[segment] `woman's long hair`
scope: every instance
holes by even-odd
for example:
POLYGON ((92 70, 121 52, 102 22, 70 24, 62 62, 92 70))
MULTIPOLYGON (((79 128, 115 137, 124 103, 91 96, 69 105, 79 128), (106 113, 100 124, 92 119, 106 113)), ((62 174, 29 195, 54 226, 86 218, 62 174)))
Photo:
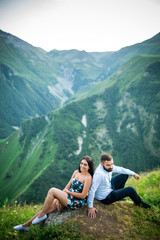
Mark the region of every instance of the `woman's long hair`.
MULTIPOLYGON (((89 156, 84 156, 83 158, 82 156, 81 162, 83 159, 86 160, 89 166, 89 170, 88 171, 93 178, 94 168, 94 166, 92 158, 89 156)), ((80 164, 79 167, 79 172, 81 172, 80 168, 80 164)))

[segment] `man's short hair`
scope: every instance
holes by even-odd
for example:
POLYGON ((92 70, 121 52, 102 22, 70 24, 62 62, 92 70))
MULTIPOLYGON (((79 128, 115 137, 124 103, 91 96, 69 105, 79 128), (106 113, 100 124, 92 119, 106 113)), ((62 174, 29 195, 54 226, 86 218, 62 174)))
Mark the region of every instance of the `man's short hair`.
POLYGON ((101 153, 101 162, 110 161, 114 158, 109 154, 107 153, 103 153, 102 155, 101 153))

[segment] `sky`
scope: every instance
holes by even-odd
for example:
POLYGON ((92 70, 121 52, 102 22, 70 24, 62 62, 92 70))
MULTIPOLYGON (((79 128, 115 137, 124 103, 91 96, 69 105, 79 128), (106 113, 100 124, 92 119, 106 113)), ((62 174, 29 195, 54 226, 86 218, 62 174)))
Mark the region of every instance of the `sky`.
POLYGON ((71 49, 84 50, 88 52, 95 52, 116 51, 124 47, 138 43, 150 38, 160 32, 160 0, 0 0, 0 30, 10 33, 27 42, 46 51, 50 51, 54 49, 61 50, 67 50, 71 49))

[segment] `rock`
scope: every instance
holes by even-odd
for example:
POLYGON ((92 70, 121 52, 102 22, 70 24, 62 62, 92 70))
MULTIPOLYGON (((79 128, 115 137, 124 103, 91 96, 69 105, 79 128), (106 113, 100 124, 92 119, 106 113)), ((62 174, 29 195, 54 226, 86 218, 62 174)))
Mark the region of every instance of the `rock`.
MULTIPOLYGON (((50 225, 54 222, 55 226, 56 224, 60 224, 64 222, 70 218, 86 210, 86 216, 87 214, 87 206, 83 206, 82 208, 76 210, 72 210, 68 208, 65 208, 59 211, 53 212, 49 214, 48 215, 47 219, 44 221, 44 225, 50 225)), ((98 203, 100 201, 94 200, 94 204, 98 203)))
POLYGON ((54 221, 55 226, 57 224, 60 224, 64 222, 70 218, 74 216, 80 212, 82 210, 80 209, 76 210, 72 210, 67 208, 65 208, 59 211, 53 212, 49 214, 48 215, 47 219, 45 220, 44 225, 51 225, 54 221))

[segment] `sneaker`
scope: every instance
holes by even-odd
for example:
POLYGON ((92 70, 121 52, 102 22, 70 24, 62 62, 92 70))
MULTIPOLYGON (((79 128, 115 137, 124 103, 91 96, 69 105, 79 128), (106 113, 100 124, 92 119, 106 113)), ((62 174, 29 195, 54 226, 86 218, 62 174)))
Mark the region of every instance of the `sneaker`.
POLYGON ((140 207, 147 208, 151 208, 151 205, 148 204, 142 201, 141 201, 139 205, 140 207))
POLYGON ((47 217, 46 213, 42 218, 40 218, 36 217, 32 222, 32 224, 37 224, 46 219, 47 217))
POLYGON ((28 228, 22 226, 22 224, 20 225, 14 226, 13 229, 16 230, 21 230, 28 231, 28 228))

